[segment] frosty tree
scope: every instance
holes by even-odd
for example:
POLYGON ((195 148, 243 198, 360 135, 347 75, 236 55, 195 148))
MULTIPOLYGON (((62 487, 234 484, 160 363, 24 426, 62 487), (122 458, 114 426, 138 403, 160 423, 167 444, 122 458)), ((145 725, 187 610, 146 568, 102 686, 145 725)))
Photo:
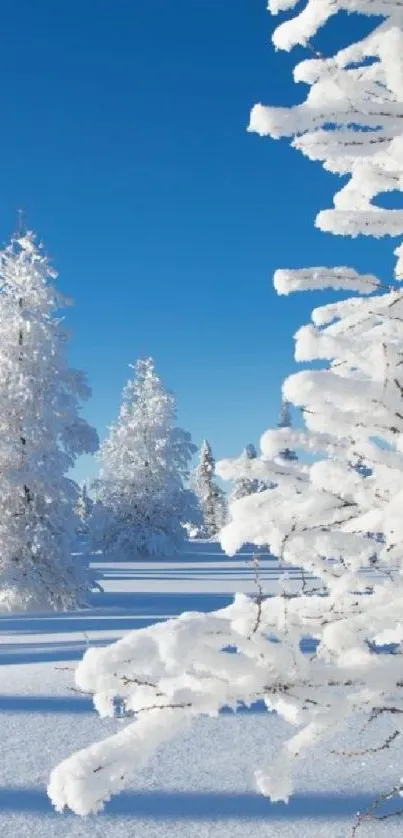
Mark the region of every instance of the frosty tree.
POLYGON ((200 451, 200 461, 192 476, 192 486, 199 501, 200 508, 202 513, 203 523, 201 530, 201 535, 208 538, 214 538, 219 532, 226 522, 226 503, 225 494, 218 484, 215 478, 215 461, 210 443, 204 439, 200 451))
MULTIPOLYGON (((290 428, 292 427, 292 422, 290 410, 290 403, 284 400, 282 402, 280 416, 279 421, 277 427, 281 429, 290 428)), ((294 450, 286 448, 279 452, 279 456, 284 460, 289 461, 294 461, 298 458, 294 450)))
POLYGON ((20 233, 0 255, 0 606, 4 609, 68 609, 84 603, 86 591, 86 579, 70 554, 76 528, 75 505, 77 498, 77 485, 65 475, 80 454, 94 452, 98 444, 96 432, 79 416, 80 402, 91 394, 84 374, 68 368, 66 356, 67 336, 57 311, 67 302, 53 285, 56 275, 32 233, 20 233))
MULTIPOLYGON (((260 479, 252 475, 254 466, 250 462, 257 459, 258 455, 254 444, 248 444, 243 453, 241 463, 238 468, 240 475, 235 480, 229 499, 230 504, 244 497, 273 488, 275 484, 270 481, 260 479)), ((282 402, 279 421, 277 427, 282 428, 292 428, 292 423, 290 409, 290 403, 283 400, 282 402)), ((285 448, 278 452, 278 458, 284 461, 295 461, 298 457, 293 449, 285 448)))
POLYGON ((89 496, 86 482, 83 482, 79 488, 79 493, 76 508, 76 512, 80 521, 79 530, 80 534, 86 534, 88 531, 88 522, 92 514, 94 506, 94 502, 90 496, 89 496))
POLYGON ((267 486, 264 482, 256 478, 250 476, 250 462, 256 459, 258 455, 255 446, 252 444, 248 444, 245 449, 242 456, 244 460, 243 467, 242 476, 238 477, 235 481, 229 497, 230 504, 241 498, 251 495, 264 490, 267 486))
POLYGON ((100 449, 100 476, 97 486, 98 505, 95 511, 95 527, 98 531, 101 545, 106 549, 126 555, 167 555, 179 548, 186 533, 182 524, 188 520, 192 504, 192 493, 183 485, 188 477, 189 462, 195 450, 189 433, 176 426, 176 410, 174 397, 166 388, 156 372, 152 358, 135 363, 135 375, 124 388, 122 404, 118 418, 100 449))
MULTIPOLYGON (((230 504, 244 497, 273 488, 275 484, 270 481, 260 479, 252 475, 254 467, 251 462, 257 459, 258 455, 254 444, 248 444, 243 453, 240 466, 238 467, 240 474, 235 480, 229 499, 230 504)), ((282 428, 292 428, 292 423, 290 409, 290 403, 284 400, 282 402, 279 421, 277 427, 282 428)), ((284 461, 293 461, 297 459, 297 454, 291 449, 285 448, 278 452, 278 458, 284 461)))
MULTIPOLYGON (((392 280, 384 287, 375 276, 343 266, 276 271, 275 285, 279 294, 325 288, 350 291, 350 297, 314 309, 311 323, 301 328, 296 336, 296 359, 301 362, 321 362, 286 379, 283 398, 302 409, 305 425, 301 431, 285 426, 263 434, 260 457, 248 463, 248 475, 276 484, 273 489, 241 499, 234 506, 235 514, 222 535, 222 544, 231 555, 246 541, 267 545, 284 563, 302 565, 302 583, 283 584, 277 595, 266 598, 260 590, 255 597, 237 596, 232 606, 210 614, 185 614, 176 620, 132 633, 108 649, 88 651, 77 671, 77 686, 93 693, 100 715, 112 715, 116 697, 133 717, 125 730, 67 759, 53 772, 49 792, 57 808, 68 806, 82 814, 100 809, 104 800, 127 785, 138 765, 143 764, 160 744, 200 714, 214 714, 225 705, 249 704, 260 697, 296 728, 272 765, 257 769, 256 786, 273 800, 287 800, 293 789, 293 766, 320 738, 348 723, 376 730, 380 719, 391 718, 391 734, 370 751, 398 747, 403 733, 402 628, 403 574, 402 540, 403 536, 403 298, 400 285, 392 280), (309 453, 299 460, 284 460, 280 453, 289 449, 309 453), (304 655, 300 640, 310 636, 316 651, 304 655)), ((292 136, 294 146, 335 173, 346 177, 331 209, 318 213, 319 228, 340 235, 402 236, 403 210, 382 207, 376 199, 384 192, 403 190, 403 9, 399 3, 310 0, 305 7, 274 32, 274 45, 287 50, 299 44, 309 48, 310 57, 295 68, 295 78, 311 87, 304 103, 289 109, 254 107, 250 129, 273 137, 292 136), (374 16, 371 33, 329 57, 319 54, 312 40, 328 19, 343 9, 374 16)), ((245 459, 221 463, 220 474, 226 479, 240 479, 244 473, 245 459)), ((395 280, 403 280, 403 244, 397 245, 395 280)), ((403 785, 398 772, 394 789, 386 789, 382 799, 402 796, 403 785)), ((271 0, 271 12, 294 8, 294 0, 271 0)), ((366 817, 377 816, 376 802, 369 812, 360 814, 353 829, 355 835, 366 817)))

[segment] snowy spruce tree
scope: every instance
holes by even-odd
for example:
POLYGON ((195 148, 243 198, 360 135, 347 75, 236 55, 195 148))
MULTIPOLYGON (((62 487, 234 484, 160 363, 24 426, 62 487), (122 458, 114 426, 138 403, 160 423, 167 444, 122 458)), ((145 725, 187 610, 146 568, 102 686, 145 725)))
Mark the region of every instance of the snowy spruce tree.
MULTIPOLYGON (((230 510, 234 502, 242 498, 274 488, 275 483, 256 477, 252 474, 254 467, 253 461, 257 459, 258 455, 254 444, 248 444, 244 451, 238 468, 240 475, 235 479, 233 487, 229 497, 230 510)), ((282 403, 279 421, 277 427, 282 428, 292 428, 292 423, 290 409, 290 403, 283 400, 282 403)), ((284 461, 295 461, 297 458, 295 451, 289 448, 285 448, 278 452, 278 459, 284 461)))
POLYGON ((183 524, 190 520, 193 509, 193 494, 185 487, 191 458, 196 449, 189 433, 176 426, 176 410, 174 396, 165 387, 157 373, 152 359, 138 360, 134 367, 135 375, 124 388, 122 403, 117 421, 112 425, 100 451, 100 476, 97 482, 97 504, 94 514, 94 527, 99 546, 125 556, 146 555, 169 555, 181 546, 185 533, 183 524))
MULTIPOLYGON (((253 477, 274 482, 273 490, 241 499, 221 541, 231 555, 246 541, 267 545, 286 564, 302 566, 301 582, 283 583, 277 595, 265 598, 260 589, 254 598, 239 594, 231 606, 210 614, 191 614, 132 633, 109 648, 88 650, 76 673, 77 687, 93 693, 100 716, 114 715, 114 695, 128 710, 127 728, 64 761, 52 774, 49 791, 54 804, 84 814, 101 809, 103 801, 129 784, 138 766, 145 763, 160 744, 186 727, 194 717, 261 699, 289 723, 291 734, 275 761, 257 768, 256 786, 273 800, 287 800, 294 789, 293 767, 320 739, 344 726, 379 736, 378 746, 367 748, 373 762, 381 749, 395 749, 397 771, 395 788, 382 790, 382 800, 401 797, 403 790, 400 766, 403 728, 402 644, 403 558, 403 291, 403 244, 397 244, 395 277, 383 284, 372 274, 361 274, 351 267, 321 267, 276 271, 275 286, 280 294, 316 289, 347 290, 349 297, 314 309, 311 320, 296 335, 296 360, 308 366, 284 382, 284 399, 303 409, 304 429, 286 427, 265 432, 261 441, 261 456, 251 461, 253 477), (286 461, 278 455, 285 450, 306 451, 309 457, 286 461), (311 637, 315 652, 304 654, 301 639, 311 637), (388 735, 382 726, 391 720, 388 735)), ((403 192, 403 7, 396 2, 354 0, 347 9, 370 17, 364 38, 326 57, 316 50, 314 36, 334 14, 348 7, 341 1, 311 0, 277 28, 273 35, 276 48, 308 47, 308 57, 295 68, 295 79, 310 86, 305 102, 290 108, 254 107, 250 129, 272 137, 293 137, 293 146, 344 179, 332 208, 319 213, 316 223, 321 230, 341 235, 402 236, 403 210, 383 207, 377 199, 383 192, 403 192)), ((244 472, 245 458, 220 464, 220 474, 226 479, 239 479, 244 472)), ((366 818, 377 815, 376 804, 358 815, 353 830, 357 836, 366 818)), ((293 10, 294 0, 270 0, 270 11, 293 10)), ((357 769, 362 777, 366 753, 365 739, 357 769)))
POLYGON ((204 439, 200 451, 200 461, 193 473, 191 483, 193 489, 198 499, 202 517, 202 525, 199 530, 201 537, 210 538, 214 538, 222 528, 226 522, 226 501, 225 494, 217 482, 215 476, 215 461, 210 443, 204 439))
POLYGON ((79 487, 79 493, 76 505, 76 512, 79 519, 79 534, 83 535, 88 533, 89 525, 89 520, 93 512, 94 502, 88 493, 87 485, 84 481, 79 487))
POLYGON ((84 603, 86 594, 86 577, 70 555, 76 531, 75 507, 78 488, 66 474, 80 454, 96 452, 98 442, 96 432, 79 416, 80 402, 91 394, 84 374, 68 368, 66 355, 67 335, 61 324, 59 311, 67 302, 53 285, 56 275, 32 233, 15 235, 8 247, 0 253, 0 595, 0 608, 8 610, 45 609, 68 609, 84 603))
MULTIPOLYGON (((290 408, 290 403, 284 400, 282 402, 280 416, 277 427, 281 429, 290 429, 292 426, 292 422, 290 408)), ((279 452, 280 459, 287 461, 295 461, 297 458, 296 452, 289 448, 285 448, 279 452)))
POLYGON ((264 490, 269 487, 264 482, 256 478, 250 476, 250 462, 256 459, 258 455, 255 446, 252 444, 248 444, 245 449, 242 456, 244 461, 243 466, 242 476, 238 477, 235 481, 229 496, 229 503, 231 504, 237 500, 264 490))

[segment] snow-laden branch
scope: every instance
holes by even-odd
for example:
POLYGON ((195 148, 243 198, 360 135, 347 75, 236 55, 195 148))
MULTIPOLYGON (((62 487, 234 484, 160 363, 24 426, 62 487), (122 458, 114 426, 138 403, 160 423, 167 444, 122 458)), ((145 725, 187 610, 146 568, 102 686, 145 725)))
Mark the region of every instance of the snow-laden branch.
MULTIPOLYGON (((267 107, 258 103, 251 112, 249 130, 271 138, 292 137, 294 146, 312 160, 321 161, 326 169, 337 174, 349 175, 350 179, 335 195, 333 208, 321 211, 315 222, 321 230, 342 235, 400 236, 403 232, 403 210, 399 208, 385 208, 375 202, 382 193, 403 191, 402 159, 403 137, 403 12, 400 2, 387 3, 383 0, 309 0, 301 11, 280 25, 274 32, 273 40, 276 47, 289 50, 298 44, 311 48, 315 57, 300 62, 295 69, 295 81, 309 85, 310 89, 305 101, 291 108, 267 107), (358 41, 328 57, 318 54, 310 41, 327 21, 339 12, 355 12, 374 19, 373 30, 358 41)), ((403 279, 403 253, 400 245, 395 252, 397 257, 396 278, 403 279)), ((274 0, 268 4, 274 14, 285 5, 274 0)), ((280 293, 288 293, 281 274, 278 280, 280 293)), ((319 275, 317 287, 323 287, 319 275)), ((296 5, 285 2, 287 9, 296 5)))
POLYGON ((332 288, 336 290, 358 291, 364 294, 371 294, 379 285, 379 281, 375 276, 358 274, 355 270, 345 267, 334 268, 319 267, 308 269, 288 270, 280 269, 276 270, 274 276, 274 286, 278 294, 287 295, 296 291, 302 291, 332 288))
MULTIPOLYGON (((325 610, 322 594, 294 592, 266 599, 238 595, 231 606, 210 614, 191 613, 132 633, 106 649, 89 649, 76 672, 76 685, 80 690, 93 693, 95 705, 102 718, 124 712, 129 718, 127 726, 116 734, 70 757, 53 770, 48 793, 59 811, 67 806, 81 815, 100 810, 106 800, 129 785, 135 774, 151 757, 160 746, 200 715, 216 716, 222 707, 236 708, 263 699, 268 710, 275 710, 297 729, 274 767, 257 770, 256 778, 260 789, 274 800, 287 799, 292 789, 290 773, 291 762, 331 729, 342 724, 358 707, 369 716, 377 705, 388 703, 403 710, 400 659, 394 657, 391 663, 367 647, 366 622, 370 615, 374 633, 387 621, 392 625, 397 612, 390 613, 390 598, 386 586, 373 597, 345 592, 330 597, 325 610), (308 657, 301 649, 301 638, 309 634, 319 642, 316 653, 308 657), (354 619, 346 624, 346 616, 352 614, 354 619)), ((402 592, 396 589, 396 607, 402 592)))

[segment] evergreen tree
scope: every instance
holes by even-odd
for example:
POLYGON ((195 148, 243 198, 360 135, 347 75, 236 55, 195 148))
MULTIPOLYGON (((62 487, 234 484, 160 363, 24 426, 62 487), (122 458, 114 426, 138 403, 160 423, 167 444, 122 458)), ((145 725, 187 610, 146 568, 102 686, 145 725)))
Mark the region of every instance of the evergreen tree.
POLYGON ((10 245, 0 254, 0 607, 7 609, 64 609, 74 607, 85 600, 86 582, 70 553, 76 530, 75 508, 78 486, 65 475, 80 454, 96 452, 98 442, 96 433, 79 415, 80 401, 89 397, 90 391, 83 373, 68 368, 66 356, 67 335, 56 312, 67 302, 52 284, 56 276, 32 233, 20 234, 12 239, 10 245))
MULTIPOLYGON (((290 408, 290 402, 283 400, 282 402, 280 416, 277 426, 280 429, 288 429, 292 428, 292 422, 290 408)), ((295 461, 298 459, 295 451, 287 447, 279 452, 279 456, 283 460, 291 462, 295 461)))
POLYGON ((242 498, 265 490, 268 486, 266 483, 251 475, 251 461, 256 461, 258 456, 254 444, 248 444, 245 449, 242 456, 243 461, 241 467, 242 475, 235 480, 233 488, 230 494, 229 500, 230 504, 242 498))
POLYGON ((156 372, 153 359, 138 360, 134 367, 135 375, 124 388, 122 404, 117 421, 112 425, 100 451, 100 477, 97 483, 98 501, 95 517, 96 536, 103 547, 128 555, 167 555, 181 547, 185 533, 182 524, 188 520, 191 513, 193 495, 184 485, 188 477, 189 462, 196 448, 191 441, 190 434, 175 426, 176 412, 174 396, 166 388, 156 372))
POLYGON ((212 538, 216 535, 226 523, 227 511, 227 507, 225 494, 215 480, 215 462, 210 443, 204 439, 201 447, 199 464, 196 468, 192 477, 192 483, 195 493, 198 498, 203 518, 203 525, 201 531, 202 537, 212 538))
POLYGON ((86 481, 79 486, 79 494, 76 506, 76 512, 80 521, 79 532, 81 534, 86 534, 88 531, 88 523, 93 511, 94 503, 88 493, 86 481))

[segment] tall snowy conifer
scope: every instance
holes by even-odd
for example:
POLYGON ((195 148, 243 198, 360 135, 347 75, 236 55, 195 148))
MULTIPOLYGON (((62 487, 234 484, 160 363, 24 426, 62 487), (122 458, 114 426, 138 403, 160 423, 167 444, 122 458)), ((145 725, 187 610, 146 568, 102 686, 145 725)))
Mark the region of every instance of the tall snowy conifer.
POLYGON ((32 233, 16 235, 0 257, 0 609, 71 609, 85 602, 86 581, 81 569, 75 565, 70 553, 77 523, 74 511, 77 495, 77 485, 65 475, 80 454, 96 452, 98 441, 96 433, 79 415, 80 401, 89 397, 90 391, 83 373, 68 368, 66 356, 67 335, 56 312, 67 303, 53 284, 56 275, 32 233))
POLYGON ((156 372, 153 359, 138 360, 134 367, 135 375, 124 388, 122 404, 117 421, 112 425, 100 451, 100 476, 97 486, 99 515, 95 512, 95 527, 98 532, 101 545, 106 549, 129 556, 138 555, 167 555, 181 547, 185 533, 182 524, 187 521, 192 505, 192 494, 185 486, 191 457, 196 449, 188 432, 176 427, 176 409, 174 397, 166 388, 156 372))
POLYGON ((94 506, 94 502, 90 496, 89 496, 86 482, 83 482, 79 488, 79 494, 76 506, 76 513, 80 521, 79 529, 79 533, 83 535, 88 532, 88 522, 92 514, 94 506))
POLYGON ((192 476, 192 486, 199 500, 199 504, 202 512, 203 522, 201 533, 205 538, 212 538, 217 535, 226 522, 226 503, 225 494, 218 484, 215 478, 215 461, 210 443, 204 439, 200 451, 200 461, 192 476))
MULTIPOLYGON (((311 323, 301 328, 296 337, 296 360, 315 364, 285 380, 284 399, 303 409, 305 429, 278 428, 265 433, 261 441, 262 456, 249 462, 254 477, 274 482, 273 490, 239 500, 221 540, 229 554, 246 542, 267 545, 285 563, 302 566, 302 580, 283 583, 277 596, 237 597, 231 606, 211 614, 191 614, 135 633, 106 650, 90 649, 77 672, 77 685, 94 693, 102 714, 113 713, 113 693, 136 715, 129 729, 70 758, 54 771, 49 791, 58 808, 67 805, 82 814, 99 809, 103 800, 129 783, 133 770, 165 739, 186 727, 192 717, 260 698, 297 729, 276 759, 255 774, 258 788, 273 800, 287 800, 294 789, 293 766, 320 738, 348 724, 350 733, 370 730, 379 739, 376 748, 368 747, 374 772, 378 753, 388 747, 397 771, 395 788, 380 789, 383 802, 396 796, 396 808, 401 815, 401 747, 403 731, 402 640, 403 564, 403 295, 399 281, 403 280, 403 244, 397 245, 395 279, 382 286, 373 274, 362 274, 346 266, 276 271, 274 283, 279 294, 326 288, 351 292, 349 298, 314 309, 311 323), (279 456, 285 449, 307 451, 306 459, 286 461, 279 456), (304 655, 301 639, 313 638, 316 651, 304 655)), ((309 47, 309 57, 297 65, 294 76, 311 87, 305 102, 290 108, 253 108, 250 129, 275 138, 291 136, 295 147, 344 179, 332 208, 319 213, 316 222, 319 229, 341 235, 403 236, 403 211, 376 200, 383 193, 403 191, 403 5, 395 0, 309 1, 273 33, 276 48, 309 47), (312 39, 331 17, 346 11, 372 17, 361 39, 329 56, 319 54, 312 39)), ((220 476, 230 480, 243 476, 243 458, 220 464, 220 476)), ((295 0, 269 0, 272 13, 294 9, 295 0)), ((353 832, 380 809, 375 805, 358 816, 353 832)), ((364 744, 358 764, 359 783, 365 770, 364 744)), ((340 18, 348 38, 350 18, 340 18)))

